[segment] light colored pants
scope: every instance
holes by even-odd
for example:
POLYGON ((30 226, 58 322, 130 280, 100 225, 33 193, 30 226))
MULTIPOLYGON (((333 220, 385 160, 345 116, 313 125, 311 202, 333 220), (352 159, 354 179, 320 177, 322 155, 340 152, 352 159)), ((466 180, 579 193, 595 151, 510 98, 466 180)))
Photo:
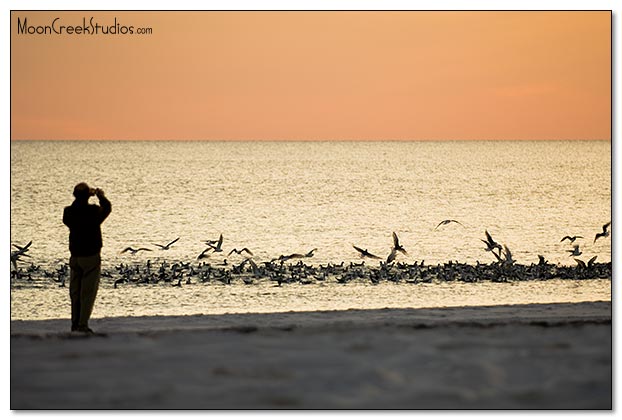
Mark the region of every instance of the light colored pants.
POLYGON ((99 254, 94 256, 82 257, 70 256, 70 282, 69 289, 71 301, 71 315, 72 329, 88 327, 88 322, 92 312, 99 285, 101 266, 101 258, 99 254))

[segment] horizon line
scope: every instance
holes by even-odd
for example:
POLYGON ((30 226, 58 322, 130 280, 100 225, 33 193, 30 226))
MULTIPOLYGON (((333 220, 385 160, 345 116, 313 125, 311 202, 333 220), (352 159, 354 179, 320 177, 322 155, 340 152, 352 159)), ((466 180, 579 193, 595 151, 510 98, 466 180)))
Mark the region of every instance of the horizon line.
POLYGON ((497 139, 485 138, 479 139, 475 138, 455 139, 180 139, 166 139, 162 138, 158 139, 115 139, 111 138, 103 139, 80 139, 76 138, 70 139, 25 139, 20 138, 16 139, 10 139, 10 142, 31 141, 65 141, 69 142, 86 141, 118 141, 129 142, 133 141, 142 142, 148 141, 157 142, 168 142, 172 141, 191 142, 430 142, 485 141, 611 141, 611 138, 552 138, 548 139, 544 138, 536 139, 537 138, 522 139, 518 138, 514 139, 497 139))

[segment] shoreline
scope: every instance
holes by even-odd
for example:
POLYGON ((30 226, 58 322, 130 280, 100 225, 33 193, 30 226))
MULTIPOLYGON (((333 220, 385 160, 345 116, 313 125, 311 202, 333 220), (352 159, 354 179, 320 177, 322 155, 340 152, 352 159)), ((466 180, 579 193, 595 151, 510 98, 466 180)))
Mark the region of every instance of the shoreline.
MULTIPOLYGON (((426 308, 400 308, 296 311, 265 313, 238 313, 216 314, 137 316, 91 318, 91 327, 104 333, 122 333, 127 334, 149 332, 249 330, 268 329, 280 330, 296 328, 311 329, 353 327, 364 329, 384 326, 429 328, 454 324, 458 326, 545 323, 555 324, 594 323, 611 322, 612 314, 611 301, 589 301, 570 303, 544 303, 486 306, 457 306, 426 308)), ((29 320, 11 320, 11 338, 26 336, 52 337, 64 334, 70 321, 68 317, 59 319, 29 320)))
POLYGON ((610 301, 595 302, 416 309, 391 309, 153 317, 94 318, 92 327, 104 336, 68 333, 69 320, 11 321, 11 410, 60 409, 231 409, 235 410, 360 409, 567 409, 612 410, 612 306, 610 301))

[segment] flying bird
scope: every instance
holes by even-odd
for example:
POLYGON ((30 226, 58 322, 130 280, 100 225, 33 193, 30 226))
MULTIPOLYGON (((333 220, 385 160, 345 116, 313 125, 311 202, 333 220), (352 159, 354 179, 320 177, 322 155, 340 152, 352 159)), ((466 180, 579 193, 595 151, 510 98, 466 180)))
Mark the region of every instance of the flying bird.
POLYGON ((306 257, 313 257, 314 252, 318 249, 316 248, 314 248, 304 255, 306 257))
POLYGON ((514 260, 513 260, 511 252, 507 246, 508 245, 504 245, 505 263, 510 264, 512 264, 516 261, 514 260))
POLYGON ((451 219, 447 219, 440 222, 435 228, 436 231, 440 226, 449 224, 450 223, 456 223, 464 227, 464 225, 463 224, 456 220, 451 219))
POLYGON ((402 253, 405 255, 408 255, 406 251, 399 242, 399 239, 396 233, 394 231, 392 234, 393 238, 394 246, 393 244, 393 249, 402 253))
POLYGON ((245 252, 251 256, 253 256, 253 254, 249 249, 245 247, 244 249, 238 250, 235 248, 230 251, 227 255, 228 256, 232 254, 233 253, 240 255, 243 253, 241 252, 245 252))
POLYGON ((212 247, 214 252, 221 252, 223 251, 222 246, 223 240, 223 236, 221 233, 218 240, 215 244, 216 245, 208 243, 208 245, 212 247))
POLYGON ((396 255, 397 251, 396 248, 392 248, 391 252, 388 256, 386 260, 386 264, 388 264, 395 260, 396 255))
POLYGON ((15 245, 17 244, 12 244, 16 249, 17 247, 17 251, 14 251, 19 254, 23 254, 28 251, 29 248, 32 244, 32 239, 30 242, 23 246, 15 245))
POLYGON ((201 259, 209 257, 208 252, 212 250, 213 249, 212 247, 208 247, 201 252, 197 258, 197 259, 201 259))
POLYGON ((497 248, 500 252, 502 248, 500 244, 495 241, 494 240, 488 231, 486 230, 485 232, 487 240, 482 239, 482 240, 487 246, 486 251, 492 251, 494 254, 494 249, 497 248))
POLYGON ((611 223, 612 222, 609 222, 604 225, 603 226, 603 231, 600 233, 598 233, 595 235, 594 244, 598 238, 603 237, 608 237, 610 234, 609 230, 608 230, 611 223))
POLYGON ((560 242, 562 242, 567 239, 572 243, 577 239, 579 238, 583 238, 583 236, 578 236, 580 235, 574 236, 569 236, 567 235, 562 238, 560 242))
POLYGON ((121 253, 129 252, 133 255, 140 251, 151 251, 151 249, 145 248, 141 248, 135 249, 131 247, 128 247, 121 251, 121 253))
POLYGON ((29 248, 33 242, 31 240, 29 243, 23 246, 18 246, 20 245, 13 244, 13 246, 17 248, 17 251, 15 251, 11 252, 10 256, 10 260, 16 270, 17 270, 17 262, 20 261, 20 257, 30 257, 31 256, 25 253, 29 250, 29 248))
POLYGON ((572 250, 568 250, 566 251, 570 253, 570 256, 578 256, 582 254, 582 251, 579 250, 579 245, 575 245, 573 249, 572 250))
POLYGON ((161 250, 169 250, 171 245, 172 245, 180 239, 179 237, 174 240, 170 242, 167 245, 153 244, 161 248, 161 250))
POLYGON ((381 259, 380 257, 373 254, 369 253, 367 249, 363 249, 358 247, 354 245, 352 245, 356 251, 357 250, 360 254, 360 257, 363 258, 381 259))

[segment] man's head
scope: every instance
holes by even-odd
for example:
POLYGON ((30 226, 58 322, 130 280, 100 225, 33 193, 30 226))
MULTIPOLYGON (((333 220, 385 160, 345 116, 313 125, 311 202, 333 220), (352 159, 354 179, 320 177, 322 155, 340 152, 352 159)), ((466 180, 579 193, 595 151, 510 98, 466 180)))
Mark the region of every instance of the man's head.
POLYGON ((92 190, 86 183, 83 182, 78 184, 74 187, 73 194, 76 199, 80 199, 87 200, 92 194, 93 196, 92 190))

